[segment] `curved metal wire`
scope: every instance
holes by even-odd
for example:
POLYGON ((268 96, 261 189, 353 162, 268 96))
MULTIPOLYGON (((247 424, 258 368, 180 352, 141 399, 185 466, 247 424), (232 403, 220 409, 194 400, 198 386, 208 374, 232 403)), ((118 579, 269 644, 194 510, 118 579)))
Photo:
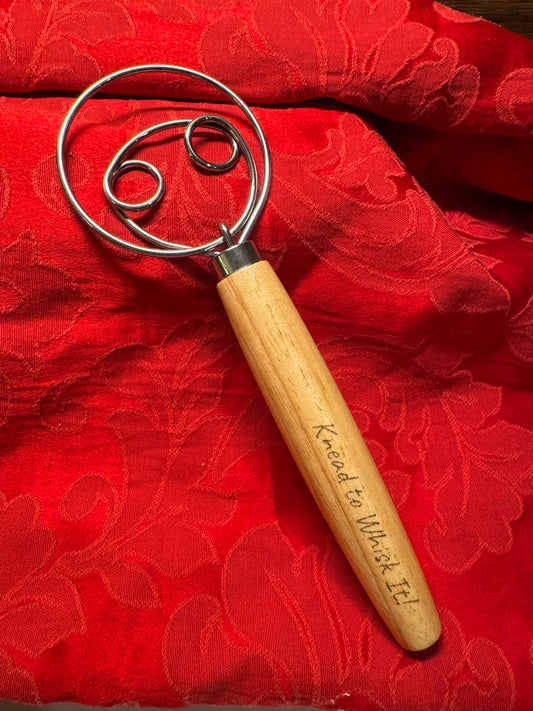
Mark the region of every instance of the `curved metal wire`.
POLYGON ((260 125, 248 106, 232 91, 218 80, 195 70, 172 65, 151 64, 131 67, 115 72, 97 81, 80 95, 68 112, 59 132, 56 155, 59 178, 66 195, 74 210, 84 222, 100 235, 115 244, 131 251, 147 255, 171 258, 213 253, 217 248, 244 242, 249 236, 266 204, 271 182, 271 165, 269 148, 260 125), (103 228, 84 209, 75 195, 69 182, 67 166, 67 139, 74 120, 85 104, 108 83, 133 75, 148 72, 168 72, 188 76, 207 83, 222 92, 236 104, 251 124, 261 150, 263 167, 260 191, 257 168, 252 153, 243 137, 231 122, 222 117, 210 114, 191 119, 179 119, 151 126, 130 139, 115 155, 105 173, 103 180, 104 193, 120 220, 136 235, 146 241, 157 246, 151 247, 134 243, 119 237, 103 228), (250 177, 250 191, 246 205, 240 217, 231 228, 224 226, 216 238, 199 246, 191 246, 158 238, 142 228, 126 213, 137 212, 153 207, 161 201, 165 192, 164 178, 153 164, 141 160, 127 159, 128 154, 142 141, 159 132, 176 127, 185 127, 184 142, 190 160, 205 171, 220 172, 231 169, 243 155, 250 177), (147 172, 156 180, 157 185, 154 195, 141 203, 128 203, 120 200, 114 193, 114 186, 119 176, 126 171, 135 169, 147 172), (214 163, 204 160, 195 150, 192 142, 195 131, 200 127, 207 127, 220 133, 229 141, 232 151, 230 158, 221 163, 214 163))

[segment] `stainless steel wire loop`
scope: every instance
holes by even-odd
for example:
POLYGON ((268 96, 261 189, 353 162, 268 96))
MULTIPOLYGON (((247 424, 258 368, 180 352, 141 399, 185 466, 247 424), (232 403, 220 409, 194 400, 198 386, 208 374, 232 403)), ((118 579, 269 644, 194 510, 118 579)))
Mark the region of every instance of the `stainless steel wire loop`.
POLYGON ((171 65, 150 64, 131 67, 110 74, 97 81, 82 93, 71 107, 62 124, 58 138, 56 157, 59 178, 66 195, 74 210, 84 222, 100 235, 115 244, 131 251, 146 255, 170 258, 216 253, 217 249, 226 247, 230 244, 241 244, 248 238, 266 204, 271 182, 271 165, 269 148, 263 130, 249 107, 232 91, 218 80, 192 69, 171 65), (146 128, 124 144, 113 158, 103 177, 103 188, 105 196, 119 219, 136 235, 153 246, 137 244, 117 236, 105 229, 88 214, 75 195, 68 179, 68 136, 73 123, 83 106, 105 86, 114 81, 136 74, 150 72, 164 72, 184 75, 208 83, 227 96, 242 112, 253 128, 262 155, 262 178, 260 182, 254 157, 244 138, 230 121, 220 116, 207 114, 192 119, 184 118, 162 123, 146 128), (145 230, 129 216, 127 212, 140 212, 159 204, 165 193, 164 178, 156 166, 143 160, 129 159, 128 155, 144 140, 162 131, 175 128, 185 128, 183 138, 186 150, 192 162, 202 169, 211 172, 221 172, 232 169, 242 156, 246 163, 250 179, 250 189, 247 202, 241 215, 232 227, 227 227, 224 221, 216 237, 199 246, 192 246, 162 239, 145 230), (130 203, 120 200, 113 190, 118 177, 128 170, 139 170, 149 173, 155 180, 157 185, 154 194, 146 200, 138 203, 130 203), (202 126, 220 133, 228 140, 232 153, 226 161, 219 163, 210 162, 201 157, 193 147, 194 132, 202 126))

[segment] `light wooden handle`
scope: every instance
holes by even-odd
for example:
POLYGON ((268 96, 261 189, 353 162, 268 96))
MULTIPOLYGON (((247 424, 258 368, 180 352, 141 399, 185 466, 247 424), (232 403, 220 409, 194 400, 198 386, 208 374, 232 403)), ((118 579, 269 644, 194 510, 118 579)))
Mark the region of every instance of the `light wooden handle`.
POLYGON ((437 611, 418 561, 389 494, 348 408, 313 340, 280 281, 265 260, 243 268, 220 281, 217 288, 233 328, 252 371, 283 436, 310 490, 352 567, 380 615, 401 646, 412 651, 427 649, 440 637, 441 626, 437 611))

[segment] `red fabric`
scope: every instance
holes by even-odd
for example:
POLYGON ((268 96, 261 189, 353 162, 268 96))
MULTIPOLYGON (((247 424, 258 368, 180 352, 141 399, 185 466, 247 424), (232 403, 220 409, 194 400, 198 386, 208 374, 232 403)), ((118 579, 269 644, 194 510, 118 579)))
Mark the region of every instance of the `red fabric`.
MULTIPOLYGON (((533 506, 533 304, 532 285, 533 43, 498 27, 425 0, 218 1, 13 0, 0 8, 0 265, 0 698, 38 702, 74 699, 85 703, 175 706, 197 703, 307 704, 336 709, 507 711, 533 705, 533 506), (402 652, 380 622, 331 537, 265 408, 234 340, 204 261, 171 262, 135 256, 103 243, 75 219, 59 187, 53 156, 59 127, 75 93, 109 71, 146 62, 176 63, 209 72, 254 104, 273 152, 274 179, 271 198, 255 237, 284 282, 331 367, 384 475, 426 573, 444 622, 442 641, 420 656, 402 652)), ((81 201, 96 218, 110 224, 99 190, 103 169, 120 144, 154 120, 197 112, 187 104, 142 99, 148 95, 220 102, 201 86, 163 76, 126 82, 88 108, 73 137, 71 175, 81 201)), ((238 215, 248 186, 245 169, 209 178, 193 172, 178 141, 151 146, 168 178, 168 195, 153 229, 163 236, 203 241, 220 219, 238 215)), ((146 195, 151 185, 132 173, 120 182, 124 193, 146 195)))

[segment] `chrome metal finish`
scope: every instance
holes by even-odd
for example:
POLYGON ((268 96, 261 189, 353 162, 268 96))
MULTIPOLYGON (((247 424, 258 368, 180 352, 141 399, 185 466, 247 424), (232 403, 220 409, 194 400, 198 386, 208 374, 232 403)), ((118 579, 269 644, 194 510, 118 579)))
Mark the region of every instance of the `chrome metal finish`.
POLYGON ((255 245, 252 241, 247 241, 228 248, 222 252, 213 256, 213 258, 210 262, 210 269, 218 282, 239 270, 249 266, 262 260, 262 259, 255 245))
POLYGON ((56 156, 57 166, 61 184, 74 210, 84 222, 100 235, 115 244, 137 253, 168 258, 205 254, 216 259, 218 255, 217 249, 244 243, 259 218, 267 200, 271 181, 271 161, 267 142, 260 125, 250 109, 239 97, 222 83, 205 74, 188 68, 170 65, 151 64, 132 67, 118 71, 99 80, 82 93, 68 112, 59 133, 56 156), (237 105, 253 128, 262 158, 262 177, 261 182, 252 152, 242 136, 232 123, 223 117, 209 114, 190 119, 179 119, 151 126, 130 139, 116 154, 105 173, 103 180, 104 193, 119 219, 136 235, 153 246, 134 243, 117 236, 103 228, 84 209, 73 192, 68 175, 67 139, 74 120, 85 104, 104 87, 114 81, 133 75, 148 72, 163 72, 184 75, 204 82, 216 88, 237 105), (166 193, 163 176, 155 166, 145 161, 126 158, 141 142, 159 132, 180 127, 185 129, 183 140, 189 157, 194 164, 203 170, 218 172, 229 170, 234 167, 242 156, 247 166, 250 178, 250 190, 248 200, 241 215, 232 227, 220 228, 219 234, 198 247, 161 239, 145 230, 126 213, 139 213, 158 204, 166 193), (122 173, 130 170, 139 170, 149 173, 156 181, 157 186, 153 197, 140 203, 127 203, 119 199, 114 192, 115 183, 122 173), (200 126, 220 132, 228 141, 232 150, 230 158, 221 163, 213 163, 205 160, 195 150, 193 144, 194 133, 200 126))

